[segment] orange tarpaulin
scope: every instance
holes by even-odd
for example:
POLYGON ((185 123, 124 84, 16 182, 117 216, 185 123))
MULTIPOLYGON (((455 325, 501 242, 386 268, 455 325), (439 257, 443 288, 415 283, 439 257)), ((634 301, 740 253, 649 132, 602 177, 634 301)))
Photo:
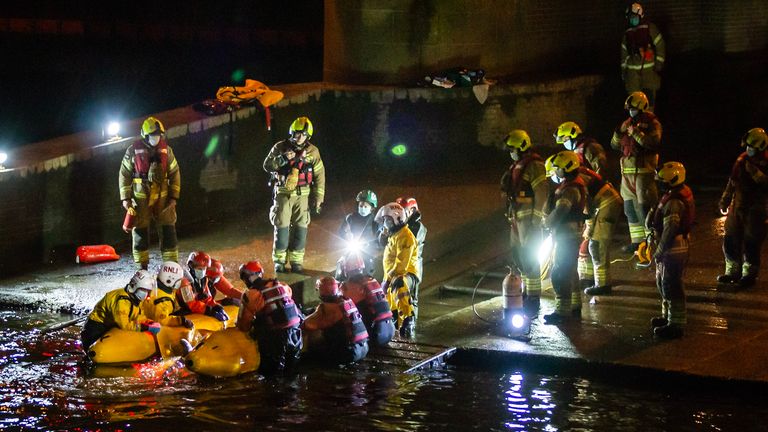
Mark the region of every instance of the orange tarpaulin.
POLYGON ((219 88, 216 95, 217 100, 229 104, 240 104, 252 102, 256 100, 265 108, 275 104, 281 100, 285 96, 282 92, 268 89, 270 88, 259 81, 251 79, 245 79, 245 85, 241 87, 229 86, 219 88))

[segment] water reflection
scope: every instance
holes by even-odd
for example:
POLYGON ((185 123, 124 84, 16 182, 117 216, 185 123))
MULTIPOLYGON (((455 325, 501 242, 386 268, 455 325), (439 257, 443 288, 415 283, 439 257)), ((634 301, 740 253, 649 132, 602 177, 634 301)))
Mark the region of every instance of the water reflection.
POLYGON ((681 389, 655 388, 656 383, 630 388, 577 377, 544 376, 523 370, 498 371, 441 370, 415 375, 401 375, 402 368, 370 359, 354 368, 332 368, 306 363, 296 376, 266 379, 252 373, 235 379, 211 379, 190 374, 178 361, 159 361, 145 364, 83 368, 75 327, 50 335, 41 335, 34 327, 54 323, 62 317, 35 315, 37 322, 30 321, 28 313, 0 312, 2 342, 0 346, 0 429, 76 430, 209 430, 248 431, 256 429, 283 430, 376 430, 393 431, 420 430, 542 431, 587 430, 754 430, 752 419, 768 415, 768 409, 761 400, 681 389))

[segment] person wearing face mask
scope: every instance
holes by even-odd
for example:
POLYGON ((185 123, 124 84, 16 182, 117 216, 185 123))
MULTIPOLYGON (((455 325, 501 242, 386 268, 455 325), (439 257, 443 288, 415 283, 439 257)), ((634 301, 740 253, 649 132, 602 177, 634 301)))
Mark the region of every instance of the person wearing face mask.
POLYGON ((518 268, 522 275, 525 296, 524 303, 527 315, 534 317, 538 315, 541 290, 541 271, 537 258, 537 250, 543 241, 542 224, 549 195, 544 161, 532 148, 532 143, 527 131, 517 129, 508 133, 504 143, 513 161, 510 167, 503 175, 500 182, 502 196, 506 201, 506 213, 510 226, 510 239, 512 254, 512 264, 518 268))
POLYGON ((153 220, 157 226, 159 236, 162 261, 178 261, 178 253, 176 227, 176 203, 180 195, 180 171, 174 155, 165 138, 165 129, 162 123, 154 117, 149 117, 143 122, 140 133, 141 138, 128 147, 123 158, 119 174, 120 198, 125 211, 136 213, 133 227, 123 227, 127 232, 132 232, 132 249, 134 262, 140 269, 147 269, 149 262, 149 232, 150 224, 153 220))
POLYGON ((210 282, 207 276, 208 270, 212 263, 211 257, 203 251, 195 251, 189 254, 187 262, 187 267, 184 271, 184 277, 190 284, 184 284, 177 290, 176 295, 182 314, 196 313, 211 316, 220 321, 228 321, 229 317, 220 303, 215 300, 215 290, 212 294, 210 282))
POLYGON ((299 117, 290 126, 288 139, 280 141, 273 146, 263 164, 263 169, 272 175, 273 195, 273 204, 270 210, 270 221, 274 227, 273 259, 275 272, 286 272, 286 262, 290 262, 290 272, 303 273, 304 254, 311 210, 319 215, 325 194, 325 170, 318 148, 309 141, 313 134, 313 125, 307 117, 299 117))
POLYGON ((411 290, 420 281, 421 275, 417 266, 418 252, 416 238, 408 227, 405 211, 399 204, 392 202, 380 208, 375 218, 376 222, 382 225, 387 238, 387 243, 383 256, 384 284, 390 306, 393 313, 395 324, 399 330, 402 337, 409 338, 413 336, 415 332, 416 319, 414 305, 411 296, 411 290))
POLYGON ((766 199, 768 195, 768 156, 765 151, 768 146, 768 136, 763 128, 752 128, 742 138, 741 145, 746 148, 734 163, 729 180, 719 202, 719 208, 722 214, 727 214, 722 248, 725 258, 725 273, 717 277, 717 281, 724 284, 737 284, 742 287, 752 286, 756 283, 760 265, 761 246, 766 236, 766 199))
POLYGON ((656 25, 650 22, 645 18, 644 9, 640 3, 633 3, 627 8, 626 15, 628 22, 628 27, 625 31, 621 46, 621 60, 622 78, 624 82, 627 94, 637 91, 644 91, 650 98, 650 111, 655 104, 655 96, 661 84, 661 78, 660 74, 665 62, 665 42, 656 25))
POLYGON ((414 306, 416 316, 418 317, 418 297, 420 282, 423 278, 423 252, 427 233, 427 229, 422 220, 422 214, 420 213, 416 199, 412 197, 408 198, 399 197, 394 201, 401 205, 404 209, 408 218, 407 223, 409 228, 416 238, 417 244, 417 266, 418 274, 421 275, 420 280, 415 283, 411 290, 411 295, 414 306))
POLYGON ((587 201, 587 188, 579 173, 579 157, 572 151, 562 151, 551 157, 551 169, 558 185, 552 195, 552 207, 544 223, 546 228, 552 231, 554 243, 554 254, 551 280, 556 296, 555 310, 551 313, 544 315, 545 324, 557 324, 568 318, 581 316, 581 291, 576 289, 577 277, 577 262, 579 247, 584 226, 584 219, 587 201))
POLYGON ((156 334, 160 331, 160 325, 147 319, 143 313, 142 304, 156 287, 154 278, 147 270, 138 270, 125 287, 107 292, 90 313, 81 333, 82 348, 87 352, 91 345, 112 328, 118 328, 129 331, 150 331, 156 334))
POLYGON ((563 145, 565 149, 576 153, 579 157, 581 167, 586 168, 602 175, 606 175, 606 169, 607 159, 605 149, 594 138, 584 135, 580 126, 576 122, 568 121, 561 124, 554 133, 556 143, 563 145))
POLYGON ((624 108, 628 111, 629 115, 614 132, 611 141, 611 147, 621 152, 620 166, 622 175, 621 180, 620 192, 624 202, 624 212, 627 218, 631 243, 622 248, 623 251, 633 253, 650 232, 644 227, 645 217, 657 202, 658 196, 658 189, 653 177, 658 162, 662 133, 662 126, 654 114, 648 111, 648 100, 645 94, 641 92, 633 92, 625 101, 624 108))
POLYGON ((226 297, 221 299, 219 303, 223 305, 232 305, 239 306, 243 292, 234 287, 234 285, 228 280, 224 274, 224 268, 222 263, 218 259, 211 258, 211 264, 206 271, 206 277, 209 290, 212 296, 216 298, 218 292, 220 292, 226 297))
POLYGON ((347 214, 338 229, 338 236, 346 243, 345 254, 337 261, 336 279, 340 281, 344 280, 343 264, 345 257, 351 254, 357 254, 364 260, 366 274, 373 275, 375 267, 374 259, 377 255, 379 226, 374 220, 374 211, 377 207, 378 200, 376 194, 371 190, 362 190, 356 196, 357 211, 347 214))
POLYGON ((686 174, 684 166, 678 162, 667 162, 657 171, 656 178, 660 183, 664 193, 655 209, 647 215, 646 224, 653 232, 656 244, 653 257, 656 267, 656 284, 662 299, 662 315, 651 319, 651 325, 655 336, 667 339, 683 337, 686 320, 686 297, 682 280, 689 256, 689 235, 695 219, 695 202, 691 189, 685 184, 686 174))

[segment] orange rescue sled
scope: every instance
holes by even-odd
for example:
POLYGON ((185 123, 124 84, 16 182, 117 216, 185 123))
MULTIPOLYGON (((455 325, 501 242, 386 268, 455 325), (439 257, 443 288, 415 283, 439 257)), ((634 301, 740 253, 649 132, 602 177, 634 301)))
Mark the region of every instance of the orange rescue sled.
POLYGON ((89 245, 78 247, 76 253, 76 263, 93 263, 107 261, 118 260, 120 257, 115 251, 113 247, 108 245, 89 245))

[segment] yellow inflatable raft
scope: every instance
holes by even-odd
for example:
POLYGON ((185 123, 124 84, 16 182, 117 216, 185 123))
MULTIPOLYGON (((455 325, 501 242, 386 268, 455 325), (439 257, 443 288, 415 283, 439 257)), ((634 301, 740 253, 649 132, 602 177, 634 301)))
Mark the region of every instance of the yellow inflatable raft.
POLYGON ((199 374, 216 377, 229 377, 256 371, 260 364, 260 356, 257 342, 249 337, 246 333, 234 328, 229 328, 222 331, 213 333, 206 339, 197 345, 194 350, 185 357, 185 363, 188 369, 199 374))
POLYGON ((195 326, 195 330, 205 336, 211 333, 233 327, 236 325, 236 321, 239 310, 239 306, 233 305, 222 306, 229 317, 229 320, 225 322, 220 321, 210 316, 199 314, 192 314, 186 315, 186 318, 193 322, 195 326))

